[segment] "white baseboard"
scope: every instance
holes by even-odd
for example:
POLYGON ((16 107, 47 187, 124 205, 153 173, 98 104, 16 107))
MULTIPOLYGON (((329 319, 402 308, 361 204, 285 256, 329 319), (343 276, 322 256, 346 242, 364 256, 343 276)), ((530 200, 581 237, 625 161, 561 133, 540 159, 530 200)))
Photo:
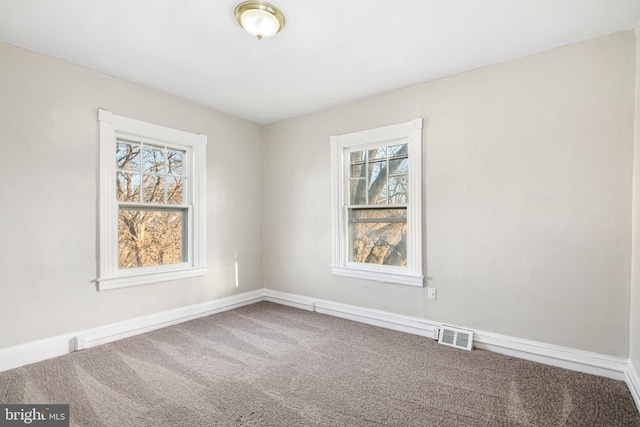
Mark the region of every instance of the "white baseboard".
MULTIPOLYGON (((474 330, 474 347, 544 364, 620 380, 626 380, 626 372, 627 360, 599 354, 496 334, 474 330)), ((265 289, 265 300, 288 305, 378 326, 419 335, 431 338, 437 338, 437 332, 441 326, 439 323, 351 305, 322 300, 281 292, 265 289)))
POLYGON ((264 301, 272 302, 279 304, 310 311, 315 311, 314 303, 316 300, 312 298, 308 297, 301 296, 293 294, 265 289, 264 292, 264 301))
POLYGON ((410 333, 431 338, 437 337, 437 333, 439 325, 425 320, 352 305, 323 300, 282 292, 265 289, 265 296, 263 300, 313 311, 372 325, 383 327, 389 329, 410 333))
POLYGON ((78 337, 84 337, 86 344, 85 349, 109 342, 151 331, 198 318, 233 309, 262 301, 264 293, 261 289, 258 290, 222 298, 186 307, 163 312, 120 322, 93 329, 77 334, 78 337))
POLYGON ((154 314, 59 336, 7 348, 0 350, 0 372, 70 353, 76 350, 87 348, 187 321, 262 301, 264 293, 263 288, 255 291, 248 292, 177 309, 154 314))
POLYGON ((6 348, 0 350, 0 372, 60 356, 70 353, 74 351, 74 334, 63 335, 36 341, 6 348))
POLYGON ((626 382, 632 396, 639 411, 640 411, 640 377, 632 361, 629 361, 626 368, 626 382))
POLYGON ((620 358, 533 341, 480 331, 474 331, 474 347, 523 359, 580 372, 611 378, 618 380, 625 381, 625 371, 628 361, 620 358))

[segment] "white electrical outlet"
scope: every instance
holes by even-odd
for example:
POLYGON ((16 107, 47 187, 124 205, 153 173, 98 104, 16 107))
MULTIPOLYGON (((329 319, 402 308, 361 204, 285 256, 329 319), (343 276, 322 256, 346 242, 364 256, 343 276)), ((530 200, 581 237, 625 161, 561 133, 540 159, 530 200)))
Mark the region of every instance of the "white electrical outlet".
POLYGON ((427 295, 429 300, 436 300, 436 288, 427 288, 427 291, 428 295, 427 295))

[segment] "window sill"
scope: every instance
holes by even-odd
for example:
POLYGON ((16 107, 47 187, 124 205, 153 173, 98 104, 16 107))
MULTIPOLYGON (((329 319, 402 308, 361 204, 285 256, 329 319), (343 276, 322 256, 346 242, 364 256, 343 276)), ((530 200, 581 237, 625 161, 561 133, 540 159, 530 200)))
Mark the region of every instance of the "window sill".
POLYGON ((384 271, 367 268, 340 266, 332 266, 332 274, 334 275, 360 279, 377 281, 381 282, 398 284, 417 287, 423 287, 424 276, 420 275, 414 275, 403 273, 384 271))
POLYGON ((155 283, 166 281, 176 280, 206 275, 207 271, 207 267, 199 267, 168 271, 159 271, 155 272, 131 275, 97 279, 96 282, 98 291, 103 291, 155 283))

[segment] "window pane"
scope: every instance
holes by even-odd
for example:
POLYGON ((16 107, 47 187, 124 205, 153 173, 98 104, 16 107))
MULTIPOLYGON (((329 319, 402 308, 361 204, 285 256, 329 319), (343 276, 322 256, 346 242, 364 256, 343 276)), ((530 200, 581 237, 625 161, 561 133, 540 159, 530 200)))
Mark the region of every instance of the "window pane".
POLYGON ((133 202, 140 202, 140 196, 141 176, 139 173, 117 172, 116 183, 116 197, 118 201, 133 202))
POLYGON ((406 249, 406 234, 407 230, 406 217, 406 209, 352 209, 350 213, 350 236, 351 257, 350 261, 364 263, 391 265, 405 267, 407 262, 406 249))
POLYGON ((172 204, 183 204, 183 178, 168 176, 167 179, 167 203, 172 204))
POLYGON ((144 189, 143 196, 143 201, 153 203, 165 203, 164 194, 164 180, 162 176, 152 175, 145 175, 143 185, 144 189))
POLYGON ((350 203, 356 205, 366 205, 366 179, 355 179, 350 181, 350 203))
POLYGON ((389 203, 398 204, 404 204, 408 203, 408 175, 401 175, 389 177, 388 181, 389 203))
POLYGON ((164 150, 159 147, 149 146, 145 146, 143 150, 143 171, 148 172, 165 173, 165 163, 164 150))
POLYGON ((118 140, 116 148, 116 165, 118 169, 134 170, 139 171, 140 169, 140 145, 135 143, 121 140, 118 140))
POLYGON ((387 180, 383 178, 380 178, 380 183, 370 189, 369 198, 369 204, 388 204, 388 187, 387 180))
POLYGON ((373 162, 368 164, 369 194, 369 204, 383 204, 387 203, 387 184, 386 161, 373 162))
POLYGON ((403 158, 405 159, 401 159, 389 160, 389 169, 390 169, 389 173, 392 174, 404 174, 408 173, 408 158, 403 158))
POLYGON ((183 176, 185 175, 184 160, 185 153, 178 151, 173 151, 169 150, 167 157, 167 174, 174 175, 183 176))
POLYGON ((386 157, 386 147, 380 147, 375 149, 369 150, 369 161, 372 161, 378 159, 385 159, 386 157))
POLYGON ((364 165, 365 164, 360 164, 356 165, 351 165, 350 170, 350 177, 353 178, 365 178, 365 173, 366 169, 364 165))
POLYGON ((131 208, 121 208, 119 212, 118 243, 118 267, 122 269, 138 267, 155 266, 181 263, 187 261, 187 255, 185 249, 186 237, 184 233, 187 218, 186 209, 174 210, 150 210, 131 208))
POLYGON ((350 161, 352 164, 355 163, 361 163, 365 161, 365 151, 355 151, 357 152, 352 152, 350 156, 350 161))
POLYGON ((400 145, 392 146, 388 147, 388 155, 391 159, 391 157, 408 156, 408 146, 407 144, 404 144, 400 145))

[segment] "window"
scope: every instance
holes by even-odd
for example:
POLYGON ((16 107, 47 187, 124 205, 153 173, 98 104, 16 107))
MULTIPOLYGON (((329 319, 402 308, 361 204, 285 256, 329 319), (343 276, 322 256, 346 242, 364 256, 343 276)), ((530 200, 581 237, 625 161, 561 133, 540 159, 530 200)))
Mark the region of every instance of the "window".
POLYGON ((104 290, 197 276, 205 274, 205 227, 206 137, 114 115, 106 110, 99 110, 100 134, 100 164, 99 267, 98 289, 104 290))
POLYGON ((332 273, 338 275, 415 286, 423 286, 422 264, 421 211, 422 118, 405 123, 359 132, 331 137, 332 165, 333 254, 332 273))

